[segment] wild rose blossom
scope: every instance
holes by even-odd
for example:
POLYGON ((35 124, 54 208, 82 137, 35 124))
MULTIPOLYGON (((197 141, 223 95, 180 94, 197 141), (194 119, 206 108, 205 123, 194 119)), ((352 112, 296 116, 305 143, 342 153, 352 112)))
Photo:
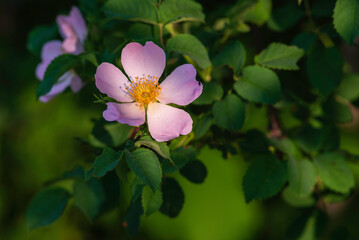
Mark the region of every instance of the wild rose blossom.
POLYGON ((116 100, 122 103, 117 103, 111 102, 107 103, 107 108, 103 113, 104 119, 108 121, 115 121, 133 126, 138 126, 144 124, 147 118, 148 129, 154 139, 160 142, 170 140, 179 136, 189 134, 192 130, 192 120, 189 114, 183 110, 167 105, 171 103, 182 106, 187 105, 196 99, 202 93, 203 85, 196 80, 196 69, 190 64, 185 64, 178 67, 159 85, 158 81, 164 70, 166 63, 166 57, 164 51, 152 42, 146 42, 145 47, 138 43, 133 42, 126 45, 122 51, 121 58, 122 66, 129 79, 116 67, 109 63, 102 63, 97 69, 95 76, 97 88, 103 93, 116 100))
MULTIPOLYGON (((84 43, 87 36, 87 29, 85 21, 77 7, 72 7, 72 8, 68 16, 64 15, 60 15, 56 18, 60 33, 65 41, 53 40, 45 43, 42 49, 41 56, 42 62, 37 66, 36 73, 37 78, 42 82, 47 68, 53 59, 63 54, 68 53, 78 55, 84 51, 84 43)), ((58 82, 54 84, 50 92, 39 99, 43 102, 47 102, 70 86, 73 92, 78 92, 83 87, 83 83, 80 77, 76 75, 74 71, 72 70, 67 72, 59 78, 58 82)))

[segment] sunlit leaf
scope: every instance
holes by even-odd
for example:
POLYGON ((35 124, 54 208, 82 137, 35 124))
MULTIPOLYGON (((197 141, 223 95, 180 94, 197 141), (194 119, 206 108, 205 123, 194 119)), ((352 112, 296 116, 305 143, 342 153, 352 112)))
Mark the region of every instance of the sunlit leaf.
POLYGON ((259 54, 255 56, 255 62, 260 65, 271 68, 283 70, 299 70, 297 63, 304 54, 303 50, 294 46, 288 46, 284 44, 280 43, 271 43, 268 47, 259 54))
POLYGON ((192 35, 188 34, 179 34, 169 39, 166 44, 166 47, 169 52, 176 52, 182 54, 184 54, 188 56, 196 62, 200 68, 204 69, 210 66, 211 66, 211 62, 208 56, 207 50, 204 46, 197 38, 192 35))

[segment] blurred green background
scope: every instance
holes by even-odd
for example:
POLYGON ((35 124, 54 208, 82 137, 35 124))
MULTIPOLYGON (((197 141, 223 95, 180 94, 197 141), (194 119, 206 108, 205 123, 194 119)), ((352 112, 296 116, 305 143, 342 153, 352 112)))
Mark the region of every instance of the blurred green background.
MULTIPOLYGON (((27 35, 33 27, 43 24, 52 24, 58 12, 68 12, 71 6, 76 5, 76 1, 67 0, 57 1, 35 0, 2 0, 0 4, 0 158, 0 239, 20 240, 27 239, 40 240, 44 239, 61 240, 129 239, 122 228, 121 219, 130 199, 121 199, 119 209, 111 212, 91 223, 79 210, 69 205, 64 215, 51 226, 38 229, 29 233, 25 231, 24 216, 27 205, 36 192, 43 188, 45 182, 58 176, 77 165, 87 166, 95 157, 97 153, 88 150, 75 137, 86 138, 93 127, 91 119, 99 117, 103 109, 101 105, 93 104, 92 87, 88 86, 79 94, 66 93, 45 104, 35 100, 35 91, 38 81, 35 77, 35 67, 41 61, 26 50, 27 35)), ((158 212, 149 217, 143 217, 139 234, 135 239, 198 240, 204 239, 209 240, 283 239, 288 225, 298 215, 299 210, 286 204, 280 196, 261 202, 245 203, 241 187, 241 180, 248 164, 239 156, 234 156, 227 160, 222 159, 220 152, 206 147, 201 152, 199 157, 207 167, 208 176, 204 184, 195 185, 182 178, 178 178, 186 196, 184 207, 178 218, 172 219, 158 212)), ((359 196, 354 196, 345 203, 328 205, 328 212, 331 218, 332 229, 343 226, 349 227, 351 239, 359 239, 357 225, 359 221, 359 196)), ((359 141, 358 118, 355 123, 341 128, 341 140, 342 148, 359 155, 359 141)), ((315 230, 309 225, 301 239, 312 239, 310 232, 315 230)), ((209 8, 213 8, 214 1, 201 1, 205 11, 209 8)), ((121 185, 122 196, 126 196, 128 185, 121 185)), ((352 168, 358 177, 359 168, 352 164, 352 168)), ((66 182, 62 182, 63 186, 71 186, 66 182)))

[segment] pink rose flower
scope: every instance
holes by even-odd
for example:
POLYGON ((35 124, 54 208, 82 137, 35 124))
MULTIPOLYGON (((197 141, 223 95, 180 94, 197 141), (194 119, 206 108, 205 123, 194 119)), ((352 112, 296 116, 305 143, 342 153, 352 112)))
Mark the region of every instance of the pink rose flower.
MULTIPOLYGON (((37 78, 41 81, 43 80, 46 70, 51 61, 57 57, 63 54, 69 53, 77 55, 84 51, 84 43, 87 36, 87 29, 86 24, 78 8, 74 7, 73 6, 68 16, 60 15, 57 18, 57 23, 61 34, 65 41, 53 40, 48 42, 43 46, 41 54, 42 62, 37 66, 36 73, 37 78)), ((76 75, 74 71, 72 70, 67 72, 62 76, 58 80, 53 86, 49 93, 40 97, 40 101, 47 102, 70 86, 73 92, 78 92, 84 85, 80 77, 76 75)))
POLYGON ((115 103, 111 102, 107 103, 107 108, 103 113, 104 119, 108 121, 115 121, 133 126, 144 125, 147 113, 147 122, 150 133, 155 140, 160 142, 170 140, 179 136, 189 134, 192 130, 192 120, 189 114, 183 110, 166 105, 171 103, 182 106, 187 105, 196 99, 202 93, 203 85, 196 80, 196 69, 190 64, 185 64, 178 67, 159 85, 158 81, 164 70, 166 63, 166 57, 164 51, 152 42, 146 42, 145 47, 138 43, 133 42, 126 45, 122 51, 121 60, 124 69, 130 80, 116 67, 109 63, 102 63, 97 69, 95 76, 97 88, 103 93, 116 100, 123 103, 115 103))

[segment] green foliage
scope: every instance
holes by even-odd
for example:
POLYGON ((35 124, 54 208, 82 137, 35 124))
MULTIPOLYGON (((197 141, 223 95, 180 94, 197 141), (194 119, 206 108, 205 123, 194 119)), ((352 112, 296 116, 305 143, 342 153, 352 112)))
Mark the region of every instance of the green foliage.
POLYGON ((37 97, 38 97, 42 96, 48 93, 59 78, 68 71, 72 69, 79 63, 79 59, 78 56, 69 54, 63 54, 56 58, 51 62, 47 68, 45 73, 44 78, 39 84, 37 88, 37 93, 36 91, 37 97))
POLYGON ((234 94, 230 94, 225 97, 224 100, 216 102, 213 106, 213 113, 215 121, 217 125, 231 131, 236 131, 240 130, 243 125, 245 117, 245 111, 243 103, 241 99, 235 95, 234 94))
POLYGON ((194 148, 190 147, 187 148, 181 147, 171 151, 171 154, 174 165, 170 162, 168 161, 164 161, 163 164, 163 172, 166 173, 175 172, 173 171, 179 170, 183 167, 189 162, 194 160, 196 157, 196 152, 194 148))
POLYGON ((50 189, 45 189, 36 195, 32 200, 30 204, 26 213, 26 227, 28 231, 39 227, 46 226, 54 222, 60 217, 64 210, 71 195, 65 190, 61 188, 48 188, 50 189))
POLYGON ((304 55, 304 51, 294 46, 288 46, 284 44, 280 43, 271 43, 268 47, 255 57, 254 59, 256 63, 265 67, 276 69, 285 70, 300 70, 296 63, 304 55))
POLYGON ((325 96, 331 93, 339 84, 341 80, 342 74, 342 58, 340 52, 335 48, 327 48, 317 45, 310 54, 307 60, 307 64, 306 65, 308 78, 311 84, 316 88, 325 96))
POLYGON ((157 15, 157 10, 155 6, 152 1, 148 0, 120 0, 122 1, 114 0, 110 0, 105 3, 104 8, 105 12, 109 18, 116 18, 126 20, 135 21, 139 21, 152 24, 156 24, 158 22, 157 15))
POLYGON ((288 164, 287 163, 288 169, 288 177, 289 185, 293 191, 294 191, 300 196, 304 196, 309 194, 312 192, 316 182, 316 171, 314 166, 312 162, 307 159, 302 159, 290 158, 288 164))
POLYGON ((347 123, 352 121, 353 117, 348 105, 345 104, 333 98, 329 98, 323 105, 323 111, 327 118, 337 123, 347 123))
POLYGON ((211 62, 208 56, 206 49, 203 45, 197 38, 192 35, 188 34, 179 34, 169 39, 166 44, 166 47, 169 52, 175 52, 189 56, 192 59, 197 63, 200 68, 204 69, 210 66, 211 66, 211 62))
POLYGON ((278 193, 287 181, 287 171, 286 164, 277 159, 274 155, 268 154, 262 154, 264 155, 259 155, 252 159, 250 164, 244 177, 243 178, 243 188, 246 202, 248 203, 253 200, 260 200, 268 198, 273 196, 278 193))
POLYGON ((34 54, 38 56, 41 56, 41 51, 44 44, 49 41, 54 39, 57 35, 58 30, 56 25, 54 24, 50 26, 38 26, 36 27, 29 33, 27 43, 27 49, 34 54))
POLYGON ((240 147, 245 151, 253 153, 264 153, 268 152, 268 142, 266 136, 261 132, 257 130, 253 129, 246 133, 246 137, 244 141, 239 143, 240 147))
POLYGON ((96 121, 89 137, 89 142, 92 146, 96 147, 103 148, 107 146, 112 147, 118 147, 126 142, 133 132, 134 128, 126 124, 122 124, 113 122, 108 122, 103 119, 100 119, 96 121))
POLYGON ((227 65, 234 69, 234 73, 238 75, 240 71, 243 67, 245 63, 246 59, 246 51, 243 45, 240 41, 233 41, 227 45, 217 54, 213 60, 213 64, 216 66, 225 65, 227 65))
POLYGON ((164 24, 167 24, 172 22, 191 21, 199 21, 204 22, 205 15, 202 12, 202 6, 199 4, 191 0, 164 0, 161 4, 159 8, 159 21, 164 24))
POLYGON ((296 3, 292 2, 288 3, 288 4, 274 10, 273 11, 271 17, 268 22, 268 26, 274 31, 280 31, 278 32, 284 31, 292 27, 297 24, 298 21, 303 17, 304 13, 298 6, 296 3))
POLYGON ((344 157, 338 153, 333 152, 329 152, 317 156, 314 158, 314 162, 317 168, 319 175, 321 179, 328 188, 334 191, 341 193, 347 193, 353 188, 355 183, 354 180, 353 175, 346 162, 344 157))
POLYGON ((247 11, 245 13, 243 17, 244 21, 253 23, 260 26, 264 24, 270 18, 272 7, 272 1, 270 0, 258 0, 256 4, 247 11))
POLYGON ((83 179, 79 179, 75 181, 73 189, 74 201, 75 205, 91 220, 95 218, 98 214, 103 203, 105 199, 104 191, 100 182, 95 178, 91 178, 88 182, 84 181, 83 179))
POLYGON ((300 212, 300 213, 292 222, 288 227, 285 234, 288 239, 298 239, 302 234, 305 229, 306 226, 308 221, 312 215, 312 210, 310 209, 304 209, 304 210, 300 212))
POLYGON ((135 199, 133 199, 133 200, 127 211, 126 215, 124 218, 123 224, 126 230, 129 234, 133 236, 137 234, 140 224, 140 218, 143 213, 144 213, 142 205, 141 198, 139 197, 135 199))
POLYGON ((356 37, 359 36, 359 24, 358 26, 359 18, 359 1, 355 0, 337 0, 334 10, 333 21, 336 30, 343 38, 346 41, 351 45, 352 45, 356 37))
POLYGON ((354 101, 358 99, 359 99, 359 75, 357 74, 353 74, 353 73, 344 76, 339 86, 336 91, 338 95, 349 101, 354 101))
POLYGON ((101 155, 98 157, 96 159, 93 166, 94 168, 94 176, 98 177, 102 177, 103 176, 109 171, 113 170, 118 164, 123 155, 123 152, 117 152, 113 150, 110 148, 106 147, 101 155))
POLYGON ((215 101, 221 100, 221 99, 223 95, 223 88, 218 84, 211 82, 207 83, 206 81, 204 84, 203 82, 203 91, 201 95, 193 102, 193 104, 200 105, 204 105, 213 103, 215 101))
POLYGON ((165 158, 171 160, 170 151, 166 143, 164 142, 158 142, 154 140, 150 137, 148 136, 144 136, 146 137, 143 137, 135 143, 135 145, 136 147, 145 146, 150 148, 156 152, 156 153, 165 158))
POLYGON ((183 206, 184 202, 184 195, 183 191, 181 187, 175 179, 171 178, 165 178, 162 185, 163 201, 163 202, 160 208, 160 211, 164 214, 172 218, 177 217, 180 212, 183 206))
POLYGON ((180 171, 181 175, 183 176, 193 183, 203 183, 207 175, 207 170, 205 166, 202 162, 198 160, 194 160, 185 165, 180 171))
POLYGON ((212 124, 212 118, 209 116, 201 118, 200 118, 196 124, 195 125, 193 130, 195 137, 195 139, 199 139, 203 137, 209 130, 212 124))
POLYGON ((143 181, 155 192, 160 186, 162 175, 162 170, 158 160, 155 154, 151 150, 143 148, 140 148, 131 153, 127 150, 124 151, 126 159, 128 166, 135 174, 138 177, 143 181))
POLYGON ((158 211, 161 206, 163 201, 162 198, 162 193, 160 189, 157 189, 154 193, 150 187, 146 186, 144 186, 142 192, 142 204, 144 212, 144 214, 148 216, 157 211, 158 211))
POLYGON ((279 80, 276 74, 272 71, 268 69, 258 66, 249 66, 243 69, 243 74, 239 81, 234 84, 234 88, 239 95, 244 98, 250 101, 258 103, 273 104, 279 101, 282 97, 281 88, 279 80))

